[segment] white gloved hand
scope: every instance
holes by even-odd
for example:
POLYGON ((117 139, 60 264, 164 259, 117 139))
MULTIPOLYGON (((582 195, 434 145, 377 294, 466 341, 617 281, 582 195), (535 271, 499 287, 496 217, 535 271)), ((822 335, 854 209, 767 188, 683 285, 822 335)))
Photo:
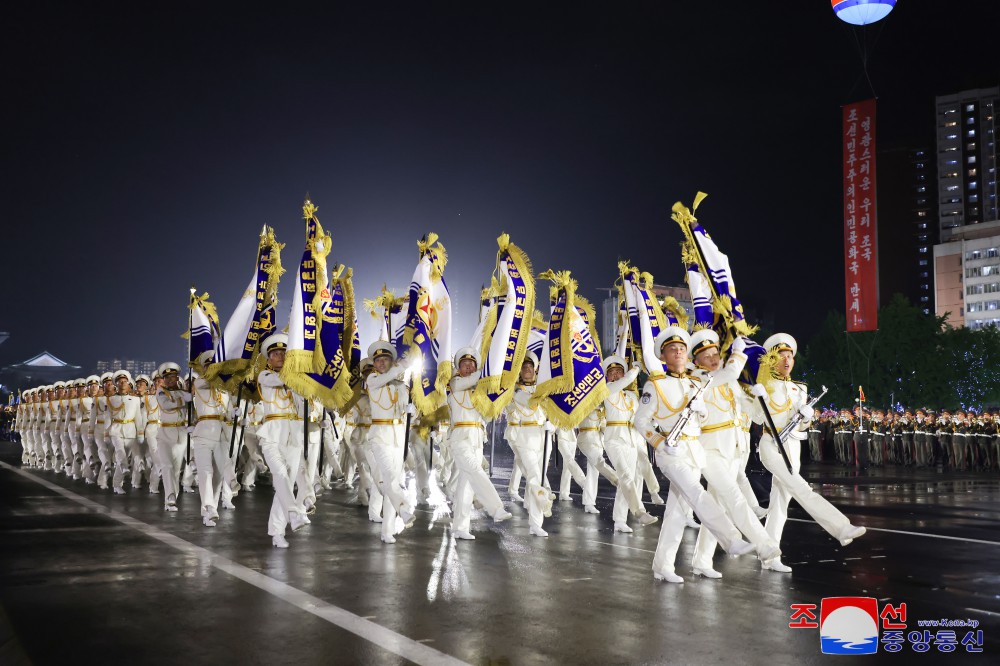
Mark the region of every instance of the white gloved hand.
POLYGON ((186 426, 185 428, 185 432, 189 434, 193 433, 195 429, 194 426, 186 426))
POLYGON ((415 406, 413 403, 408 403, 406 406, 406 414, 413 416, 415 416, 417 413, 415 406))
POLYGON ((241 427, 245 428, 248 426, 249 422, 248 418, 245 417, 241 419, 239 423, 240 423, 241 427))
POLYGON ((544 422, 544 430, 551 433, 551 432, 555 432, 557 430, 556 426, 549 421, 544 422))
POLYGON ((764 398, 768 398, 768 393, 766 389, 762 384, 758 383, 753 385, 751 392, 754 396, 764 398))
POLYGON ((808 405, 809 404, 805 404, 798 408, 798 412, 802 415, 804 419, 808 420, 813 418, 814 414, 814 408, 808 405))
POLYGON ((733 342, 731 346, 731 352, 737 354, 741 354, 746 350, 747 344, 744 338, 740 337, 736 337, 733 342))
POLYGON ((659 468, 662 470, 666 467, 671 458, 678 455, 679 451, 677 446, 669 446, 665 443, 658 445, 654 450, 654 460, 659 468))
POLYGON ((808 437, 808 433, 803 431, 793 430, 789 434, 789 438, 799 441, 805 441, 808 437))
POLYGON ((693 399, 689 404, 689 406, 693 412, 703 416, 707 414, 707 407, 704 401, 701 397, 693 399))
POLYGON ((234 420, 238 419, 240 415, 240 407, 236 406, 235 406, 231 408, 231 419, 234 420))

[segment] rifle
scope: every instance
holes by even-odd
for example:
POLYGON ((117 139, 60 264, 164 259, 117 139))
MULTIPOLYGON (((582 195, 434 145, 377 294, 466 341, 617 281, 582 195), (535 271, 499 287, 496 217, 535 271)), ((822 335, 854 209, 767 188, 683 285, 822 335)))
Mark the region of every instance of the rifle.
MULTIPOLYGON (((789 421, 784 428, 780 431, 779 436, 782 443, 787 440, 788 435, 804 420, 804 418, 801 412, 797 411, 793 417, 789 421)), ((822 388, 822 392, 812 399, 807 403, 809 407, 814 407, 818 402, 828 391, 827 387, 823 386, 822 388)))
POLYGON ((665 444, 670 448, 676 447, 678 441, 684 428, 690 420, 693 413, 691 405, 712 383, 714 378, 710 375, 707 381, 698 388, 674 424, 666 439, 665 444))

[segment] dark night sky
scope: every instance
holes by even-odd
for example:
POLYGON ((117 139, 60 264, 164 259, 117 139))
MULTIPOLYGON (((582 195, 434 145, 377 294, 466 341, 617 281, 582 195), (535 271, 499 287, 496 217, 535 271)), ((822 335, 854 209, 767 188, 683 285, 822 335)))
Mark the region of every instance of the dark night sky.
MULTIPOLYGON (((13 335, 0 349, 0 362, 18 361, 43 349, 88 369, 95 359, 115 356, 182 360, 188 286, 209 291, 225 320, 251 275, 258 230, 267 222, 286 244, 281 299, 288 304, 303 236, 300 206, 308 191, 334 241, 333 259, 355 267, 358 298, 373 297, 383 281, 402 292, 417 260, 415 242, 426 231, 438 231, 451 256, 446 275, 456 303, 457 343, 464 344, 475 322, 478 288, 489 276, 502 230, 527 251, 537 269, 571 269, 590 298, 615 279, 617 259, 626 257, 664 283, 680 283, 679 231, 668 215, 673 202, 709 192, 698 216, 729 255, 743 302, 795 335, 809 336, 829 309, 843 309, 840 105, 867 95, 854 35, 822 0, 762 4, 709 2, 585 3, 379 3, 380 9, 275 2, 255 10, 249 3, 25 3, 5 8, 2 178, 0 185, 5 282, 1 327, 13 335)), ((869 30, 868 41, 880 34, 869 71, 880 100, 879 137, 882 146, 933 139, 933 95, 997 84, 997 2, 902 0, 886 22, 869 30)))

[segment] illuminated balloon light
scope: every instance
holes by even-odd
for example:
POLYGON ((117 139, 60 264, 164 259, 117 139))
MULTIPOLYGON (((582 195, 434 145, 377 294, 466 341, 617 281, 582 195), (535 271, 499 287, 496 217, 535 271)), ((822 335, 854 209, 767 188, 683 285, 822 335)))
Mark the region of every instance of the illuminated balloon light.
POLYGON ((833 9, 838 18, 849 24, 862 26, 874 23, 886 17, 893 10, 897 0, 831 0, 833 9))

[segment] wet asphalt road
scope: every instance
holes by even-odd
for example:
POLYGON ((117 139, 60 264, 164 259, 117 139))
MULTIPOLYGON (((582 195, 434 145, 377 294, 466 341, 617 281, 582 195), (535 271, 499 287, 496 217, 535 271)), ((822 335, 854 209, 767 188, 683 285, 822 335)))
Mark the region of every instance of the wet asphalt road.
MULTIPOLYGON (((612 532, 610 487, 601 486, 600 516, 584 514, 577 494, 572 503, 557 502, 544 539, 529 536, 526 511, 509 502, 514 518, 498 526, 478 514, 472 525, 477 541, 454 541, 442 507, 422 506, 416 525, 387 547, 378 538, 379 529, 343 488, 325 493, 311 525, 289 537, 291 549, 272 549, 265 524, 273 493, 266 485, 238 496, 236 512, 224 512, 217 528, 202 527, 194 495, 184 495, 176 515, 162 512, 162 498, 138 490, 119 497, 54 473, 20 469, 18 447, 0 444, 0 664, 362 664, 439 663, 501 664, 820 663, 839 658, 821 655, 818 629, 789 629, 790 604, 819 604, 823 597, 858 595, 879 598, 879 605, 907 603, 909 633, 923 619, 976 619, 984 633, 985 654, 914 652, 908 642, 900 654, 868 657, 879 662, 993 660, 1000 643, 1000 478, 995 474, 887 468, 859 472, 829 465, 807 465, 805 476, 869 534, 844 549, 794 505, 782 545, 792 575, 762 571, 754 557, 715 556, 722 580, 695 578, 688 565, 697 532, 687 529, 677 563, 684 585, 654 583, 650 568, 660 524, 624 535, 612 532)), ((494 477, 504 499, 510 461, 498 449, 494 477)))

